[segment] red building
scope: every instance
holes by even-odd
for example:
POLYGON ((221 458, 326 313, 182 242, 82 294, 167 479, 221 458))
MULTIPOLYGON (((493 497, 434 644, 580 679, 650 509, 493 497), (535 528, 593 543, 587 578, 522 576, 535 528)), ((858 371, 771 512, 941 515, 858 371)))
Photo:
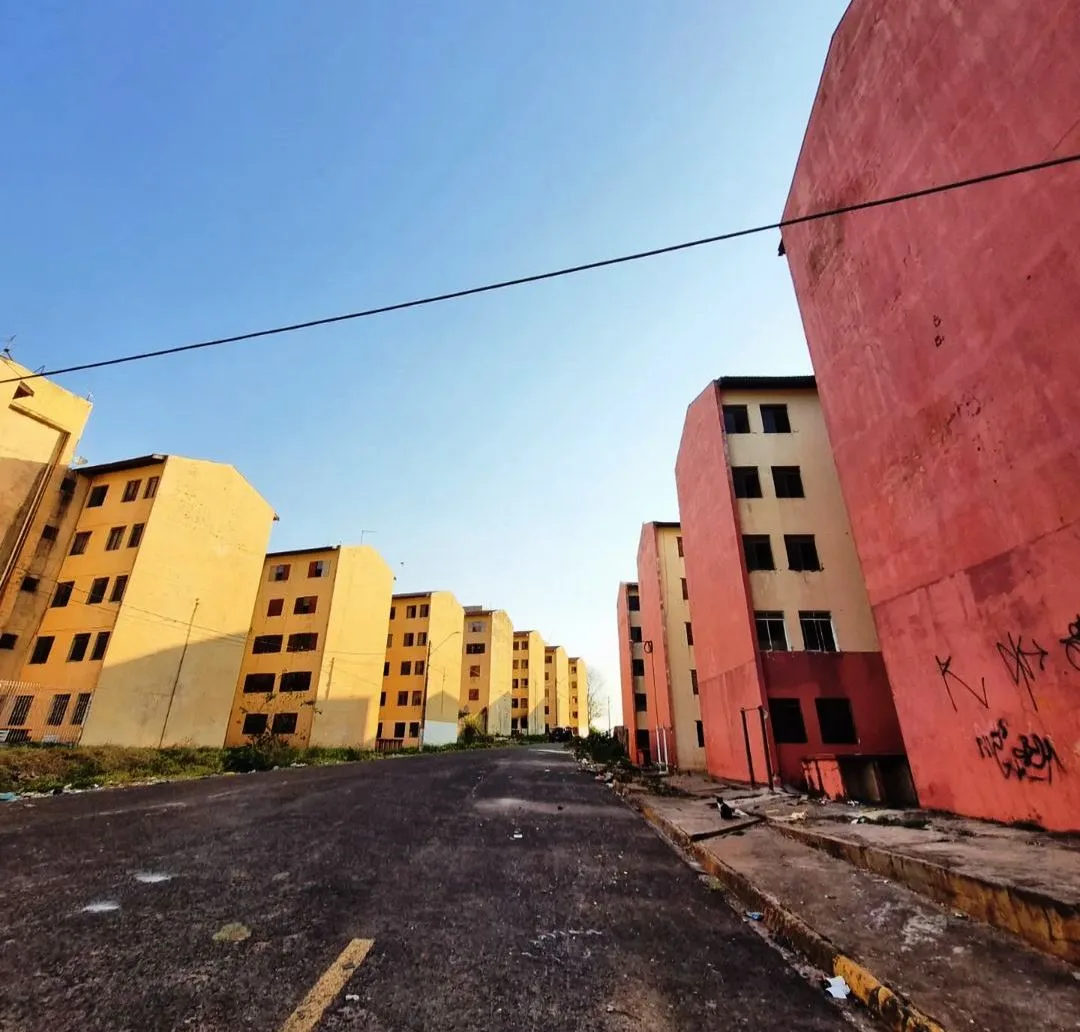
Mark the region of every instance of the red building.
MULTIPOLYGON (((1080 167, 1074 164, 786 228, 783 238, 817 377, 826 421, 919 796, 925 806, 1003 821, 1032 821, 1052 829, 1080 829, 1080 363, 1076 361, 1080 303, 1080 167)), ((833 39, 785 210, 785 218, 1080 152, 1080 5, 1073 0, 853 0, 833 39)))
POLYGON ((834 795, 913 802, 901 736, 812 376, 795 377, 727 377, 714 382, 688 407, 676 468, 686 575, 693 618, 694 656, 708 770, 715 775, 744 781, 802 783, 834 795))

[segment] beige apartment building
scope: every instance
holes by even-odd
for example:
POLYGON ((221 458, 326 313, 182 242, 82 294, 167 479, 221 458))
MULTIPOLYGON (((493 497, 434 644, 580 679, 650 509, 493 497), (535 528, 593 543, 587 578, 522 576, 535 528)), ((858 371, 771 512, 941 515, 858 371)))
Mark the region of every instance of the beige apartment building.
POLYGON ((462 656, 462 671, 459 706, 464 719, 479 718, 481 728, 489 734, 508 736, 512 728, 512 677, 513 627, 506 611, 470 606, 464 608, 462 656))
POLYGON ((82 500, 54 580, 24 574, 19 590, 48 600, 35 633, 20 653, 24 663, 0 705, 0 729, 13 739, 74 741, 86 744, 221 746, 228 719, 273 515, 271 507, 233 467, 218 463, 157 454, 78 470, 72 496, 82 500))
POLYGON ((394 576, 382 557, 370 546, 329 546, 269 553, 265 558, 224 744, 237 745, 266 732, 281 736, 294 746, 352 746, 375 749, 385 657, 385 640, 394 576))
POLYGON ((545 644, 538 631, 515 631, 513 635, 511 732, 536 735, 544 733, 545 723, 543 710, 545 693, 541 672, 544 668, 545 644))
POLYGON ((456 741, 459 727, 459 699, 462 676, 464 609, 451 592, 437 591, 393 595, 386 635, 380 713, 376 736, 382 743, 408 747, 444 745, 456 741))
POLYGON ((545 646, 544 671, 544 703, 545 729, 570 726, 569 709, 569 679, 568 658, 564 646, 545 646))
POLYGON ((585 661, 577 657, 569 657, 568 662, 569 710, 570 726, 582 736, 588 735, 590 726, 588 674, 585 661))
POLYGON ((619 585, 616 608, 618 634, 622 721, 627 733, 626 747, 632 761, 644 765, 651 761, 651 734, 648 721, 649 715, 645 676, 645 658, 641 618, 639 587, 637 583, 623 582, 619 585))

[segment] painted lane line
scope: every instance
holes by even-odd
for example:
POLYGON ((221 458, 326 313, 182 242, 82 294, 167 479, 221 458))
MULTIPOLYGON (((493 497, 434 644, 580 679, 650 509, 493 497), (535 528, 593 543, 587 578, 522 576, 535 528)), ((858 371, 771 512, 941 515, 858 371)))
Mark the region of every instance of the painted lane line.
POLYGON ((374 939, 353 939, 319 979, 282 1026, 280 1032, 311 1032, 319 1022, 327 1008, 340 992, 357 967, 361 964, 372 947, 374 939))

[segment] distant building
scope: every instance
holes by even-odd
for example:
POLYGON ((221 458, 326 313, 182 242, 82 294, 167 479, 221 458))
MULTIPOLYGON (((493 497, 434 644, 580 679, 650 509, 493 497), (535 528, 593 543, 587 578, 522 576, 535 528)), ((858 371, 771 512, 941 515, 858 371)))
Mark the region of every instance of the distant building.
MULTIPOLYGON (((900 731, 813 377, 725 377, 711 383, 687 411, 676 467, 687 589, 693 616, 693 644, 708 770, 715 775, 760 783, 776 776, 836 795, 911 802, 911 789, 900 731)), ((647 637, 651 614, 642 582, 643 623, 647 637)))
POLYGON ((221 746, 228 719, 273 514, 269 505, 231 465, 158 454, 80 469, 72 494, 81 501, 77 517, 66 521, 70 536, 58 544, 65 553, 53 582, 25 576, 20 589, 48 600, 33 638, 21 652, 23 665, 0 710, 0 728, 8 738, 71 741, 81 738, 82 744, 221 746))
POLYGON ((461 681, 459 700, 460 709, 471 717, 479 716, 482 729, 490 734, 508 736, 512 728, 512 662, 513 628, 508 614, 502 610, 491 610, 480 607, 465 607, 461 681))
POLYGON ((633 763, 649 766, 653 758, 652 734, 648 721, 649 717, 645 675, 645 658, 641 620, 639 586, 635 583, 624 582, 619 585, 616 610, 618 634, 620 681, 623 725, 627 728, 627 750, 633 763))
POLYGON ((457 740, 459 722, 459 699, 462 671, 463 608, 451 592, 437 591, 393 595, 386 639, 381 701, 377 737, 384 743, 409 747, 443 745, 457 740))
POLYGON ((637 557, 640 622, 645 656, 646 718, 651 737, 650 754, 655 761, 688 770, 705 769, 704 735, 698 699, 698 683, 695 665, 693 628, 684 562, 683 537, 679 523, 651 522, 642 526, 637 557))
POLYGON ((578 657, 568 657, 570 727, 583 736, 588 735, 590 727, 588 670, 584 661, 578 657))
POLYGON ((545 730, 544 703, 545 693, 542 672, 545 668, 545 644, 538 631, 515 631, 513 636, 511 682, 512 686, 511 731, 523 734, 543 734, 545 730))
MULTIPOLYGON (((1077 685, 1080 674, 1080 365, 1076 360, 1076 329, 1080 321, 1077 244, 1080 233, 1080 168, 1075 163, 783 229, 783 238, 843 489, 920 799, 928 807, 1002 821, 1029 821, 1059 831, 1080 830, 1080 712, 1077 685)), ((833 38, 783 216, 787 218, 1026 165, 1080 152, 1076 97, 1080 96, 1080 8, 1073 0, 975 0, 909 5, 883 0, 852 0, 833 38)))
POLYGON ((567 653, 562 646, 546 646, 544 662, 544 697, 545 729, 570 726, 569 709, 569 673, 567 653))
POLYGON ((265 557, 226 737, 226 745, 237 745, 268 731, 296 746, 352 746, 375 749, 378 728, 385 640, 394 574, 371 546, 328 547, 272 552, 265 557))

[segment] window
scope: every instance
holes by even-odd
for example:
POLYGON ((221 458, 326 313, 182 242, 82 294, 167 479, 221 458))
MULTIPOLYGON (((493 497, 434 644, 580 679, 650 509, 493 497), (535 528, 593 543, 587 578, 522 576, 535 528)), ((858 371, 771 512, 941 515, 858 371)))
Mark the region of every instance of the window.
POLYGON ((631 663, 632 667, 632 676, 644 676, 645 672, 645 668, 644 659, 638 658, 634 658, 631 663))
POLYGON ((82 531, 75 534, 70 552, 71 555, 81 555, 86 552, 91 536, 91 532, 87 531, 82 531))
POLYGON ((31 664, 43 664, 48 660, 54 640, 54 636, 39 636, 35 642, 29 662, 31 664))
POLYGON ((417 605, 410 605, 406 607, 406 619, 412 619, 416 618, 417 614, 417 605))
POLYGON ((277 653, 281 651, 283 636, 279 634, 277 635, 260 635, 255 637, 253 642, 252 653, 257 654, 277 653))
POLYGON ((471 655, 485 654, 486 650, 486 645, 483 643, 467 643, 465 649, 465 653, 471 655))
POLYGON ((301 596, 296 598, 294 605, 294 614, 312 614, 316 612, 317 606, 317 596, 301 596))
POLYGON ((690 622, 685 622, 685 632, 687 645, 692 646, 693 644, 693 637, 692 626, 690 622))
POLYGON ((400 669, 400 675, 410 675, 412 672, 412 666, 411 661, 406 660, 401 662, 400 669))
POLYGON ((277 713, 273 715, 271 728, 272 734, 283 735, 290 735, 296 732, 297 720, 298 714, 294 712, 290 713, 277 713))
POLYGON ((409 693, 408 691, 399 691, 396 697, 398 706, 408 706, 409 693))
POLYGON ((469 626, 469 633, 482 633, 484 629, 484 624, 480 621, 472 621, 469 626))
POLYGON ((39 583, 39 578, 31 576, 24 576, 20 584, 20 590, 29 593, 36 593, 39 583))
POLYGON ((329 567, 329 563, 323 560, 309 562, 308 571, 308 578, 321 578, 327 575, 329 567))
POLYGON ((394 620, 396 617, 396 607, 391 606, 389 615, 389 619, 394 620))
POLYGON ((64 495, 69 496, 74 493, 76 482, 76 477, 69 475, 63 478, 60 485, 60 493, 64 495))
POLYGON ((381 739, 383 735, 383 722, 379 721, 377 725, 377 729, 376 738, 381 739))
POLYGON ((634 594, 628 596, 628 611, 640 611, 640 599, 638 595, 634 594))
POLYGON ((73 636, 67 659, 68 662, 78 662, 84 659, 90 643, 91 633, 78 633, 73 636))
MULTIPOLYGON (((511 703, 511 708, 515 709, 519 708, 519 703, 524 700, 519 700, 517 697, 513 697, 511 703)), ((514 686, 516 690, 517 685, 515 681, 514 686)))
POLYGON ((58 582, 50 607, 59 608, 66 607, 69 603, 74 586, 74 581, 58 582))
POLYGON ((547 705, 545 705, 544 710, 545 716, 548 716, 550 712, 550 707, 547 705))
POLYGON ((41 537, 41 541, 55 541, 58 536, 59 528, 54 525, 46 525, 42 528, 41 537))
POLYGON ((104 599, 108 588, 109 578, 105 577, 101 577, 93 579, 86 601, 87 604, 100 604, 104 599))
POLYGON ((634 693, 634 706, 635 712, 647 712, 647 697, 645 693, 634 693))
POLYGON ((629 629, 629 639, 631 643, 638 643, 642 642, 642 630, 640 626, 631 626, 629 629))
POLYGON ((109 488, 105 485, 100 485, 94 487, 90 490, 86 504, 86 508, 98 507, 102 506, 105 500, 109 488))
POLYGON ((26 695, 23 696, 17 696, 8 721, 11 725, 21 725, 27 720, 34 696, 26 695))
POLYGON ((128 575, 119 575, 114 582, 112 591, 110 595, 109 601, 113 603, 118 603, 122 602, 128 579, 128 575))
POLYGON ((422 705, 423 699, 423 694, 422 690, 414 690, 411 694, 411 706, 418 706, 422 705))
POLYGON ((268 718, 266 714, 249 714, 245 714, 242 730, 243 735, 255 736, 263 734, 266 730, 268 718))
POLYGON ((681 578, 681 587, 682 597, 685 601, 689 599, 688 587, 687 578, 681 578))
POLYGON ((747 405, 722 405, 725 433, 730 434, 741 434, 750 433, 750 427, 748 409, 747 405))
POLYGON ((410 632, 406 632, 403 636, 402 646, 409 647, 414 645, 415 638, 414 633, 410 632))
POLYGON ((267 616, 270 617, 283 615, 284 598, 274 598, 269 600, 267 608, 267 616))
POLYGON ((468 693, 468 697, 469 701, 479 701, 480 696, 480 692, 478 688, 470 688, 468 693))
POLYGON ((794 571, 817 571, 821 569, 821 564, 817 551, 814 537, 810 535, 785 535, 785 545, 787 553, 789 568, 794 571))
POLYGON ((697 671, 693 667, 690 671, 690 677, 692 692, 693 695, 699 695, 699 687, 697 671))
POLYGON ((155 498, 159 482, 159 476, 150 476, 147 481, 143 496, 146 499, 155 498))
POLYGON ((286 652, 303 652, 316 650, 318 646, 318 634, 309 632, 300 632, 289 635, 286 645, 286 652))
POLYGON ((17 643, 18 637, 16 634, 10 633, 0 634, 0 649, 6 650, 10 650, 14 649, 17 643))
POLYGON ((122 496, 122 502, 131 502, 137 499, 141 483, 140 479, 127 481, 122 496))
POLYGON ((528 669, 529 663, 527 659, 522 659, 521 664, 521 669, 523 670, 528 669))
POLYGON ((515 677, 512 681, 512 690, 518 690, 519 686, 519 680, 515 677))
POLYGON ((384 662, 383 675, 384 677, 389 676, 390 672, 390 665, 389 661, 384 662))
POLYGON ((380 707, 385 706, 386 704, 386 692, 382 691, 380 694, 380 698, 379 703, 380 707))
POLYGON ((743 535, 743 544, 747 570, 751 571, 760 570, 774 570, 775 566, 769 535, 743 535))
POLYGON ((421 618, 425 618, 429 616, 429 611, 430 609, 429 604, 420 604, 419 610, 419 614, 421 618))
POLYGON ((46 722, 48 726, 59 726, 63 723, 71 698, 71 694, 55 694, 53 698, 51 706, 46 722))
POLYGON ((142 540, 145 524, 141 523, 137 523, 132 526, 128 542, 128 548, 138 547, 142 540))
POLYGON ((243 688, 243 693, 270 693, 273 691, 276 677, 273 673, 251 673, 246 676, 244 681, 243 688))
POLYGON ((830 612, 826 611, 799 611, 799 617, 804 643, 804 647, 807 651, 824 652, 837 652, 837 647, 830 612))
POLYGON ((858 744, 858 739, 849 700, 845 696, 836 698, 818 698, 814 699, 823 744, 858 744))
POLYGON ((124 532, 126 528, 122 526, 118 526, 110 529, 105 548, 108 550, 117 550, 121 548, 124 536, 124 532))
POLYGON ((425 660, 419 660, 414 663, 414 673, 419 675, 424 673, 425 667, 425 660))
POLYGON ((519 661, 516 657, 512 662, 512 669, 516 670, 519 669, 519 661))
POLYGON ((269 578, 271 582, 282 582, 288 580, 291 568, 291 564, 278 564, 271 567, 269 578))
POLYGON ((761 413, 764 433, 791 433, 791 427, 786 404, 770 404, 761 406, 761 413))
POLYGON ((427 632, 417 632, 416 637, 416 644, 419 646, 423 646, 427 645, 428 641, 428 636, 427 632))
POLYGON ((799 466, 773 466, 771 468, 776 498, 804 498, 804 491, 799 466))
POLYGON ((770 717, 772 721, 775 741, 779 744, 803 744, 808 741, 800 701, 796 698, 769 698, 770 717))
POLYGON ((110 638, 110 632, 106 631, 102 631, 97 633, 91 655, 91 660, 95 661, 102 660, 105 655, 110 638))
POLYGON ((732 478, 734 493, 737 498, 762 498, 762 492, 759 474, 757 467, 751 466, 732 467, 732 478))
POLYGON ((279 687, 281 692, 305 692, 309 690, 311 686, 312 673, 309 671, 292 671, 283 673, 280 680, 279 687))
POLYGON ((697 746, 704 749, 705 743, 703 725, 702 721, 699 720, 695 722, 696 726, 697 746))
POLYGON ((413 738, 419 738, 419 729, 420 727, 419 722, 409 722, 408 737, 413 738))
POLYGON ((394 738, 403 739, 405 735, 406 726, 405 722, 395 722, 394 727, 394 738))
POLYGON ((386 641, 386 647, 389 648, 392 646, 393 637, 391 633, 388 633, 386 641))
POLYGON ((789 649, 783 611, 755 611, 754 617, 758 648, 763 651, 785 651, 789 649))
POLYGON ((515 651, 519 651, 521 642, 515 639, 512 645, 512 649, 515 651))
POLYGON ((70 723, 76 726, 80 726, 84 723, 91 699, 91 693, 80 693, 77 697, 75 706, 72 714, 70 723))
POLYGON ((553 656, 550 652, 545 655, 545 663, 550 665, 553 661, 553 656))
POLYGON ((529 683, 528 678, 522 678, 520 682, 520 687, 524 689, 528 687, 529 683))
POLYGON ((677 553, 679 557, 684 557, 684 550, 683 539, 681 535, 676 537, 677 553))

